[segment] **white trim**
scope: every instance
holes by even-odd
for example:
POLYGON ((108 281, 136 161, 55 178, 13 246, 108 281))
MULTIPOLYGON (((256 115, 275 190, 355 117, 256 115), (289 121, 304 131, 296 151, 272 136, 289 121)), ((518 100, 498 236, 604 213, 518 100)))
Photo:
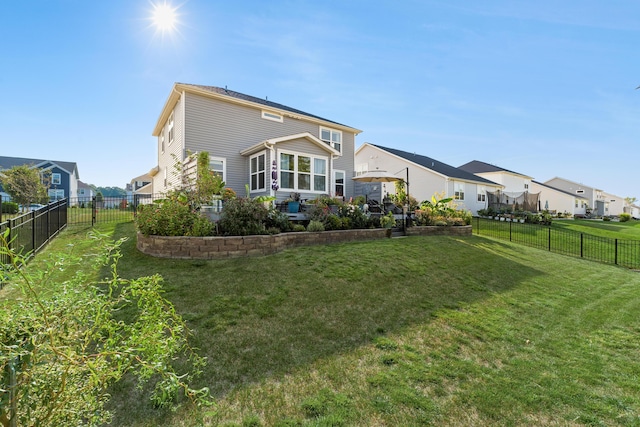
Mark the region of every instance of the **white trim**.
MULTIPOLYGON (((302 152, 298 152, 289 150, 277 150, 278 179, 281 190, 291 190, 299 192, 322 194, 327 194, 327 189, 331 184, 329 175, 330 171, 329 157, 302 152), (308 157, 310 158, 310 168, 309 177, 310 175, 309 189, 300 189, 299 187, 298 178, 301 173, 298 169, 298 160, 299 156, 308 157), (314 177, 323 174, 316 174, 314 162, 315 159, 324 160, 326 169, 324 175, 325 179, 324 190, 314 190, 314 177), (294 156, 294 170, 282 170, 281 165, 281 154, 290 155, 294 156), (293 173, 294 188, 284 187, 284 182, 282 178, 282 173, 293 173)), ((301 172, 305 174, 307 172, 301 172)))
POLYGON ((282 114, 275 112, 263 110, 261 112, 261 118, 264 119, 281 123, 283 122, 283 118, 282 114))
POLYGON ((175 138, 175 119, 174 112, 172 111, 168 118, 167 123, 168 145, 170 145, 174 142, 175 138))
POLYGON ((324 149, 324 150, 333 155, 340 155, 340 153, 313 135, 308 132, 305 132, 296 134, 279 137, 265 140, 239 152, 243 156, 251 155, 262 149, 267 148, 272 149, 277 144, 281 142, 290 141, 296 139, 305 139, 324 149))
POLYGON ((339 197, 345 197, 346 193, 346 182, 347 178, 346 171, 344 170, 333 170, 332 177, 332 190, 331 194, 338 196, 337 191, 335 191, 337 186, 337 179, 336 175, 340 173, 343 177, 342 188, 342 195, 339 197))
POLYGON ((343 138, 343 131, 324 126, 319 126, 319 139, 331 147, 338 152, 342 154, 343 138), (337 144, 339 144, 339 148, 336 148, 336 144, 333 139, 334 132, 339 136, 339 140, 337 144), (323 139, 322 135, 323 131, 329 131, 329 140, 323 139))
POLYGON ((257 192, 262 192, 266 191, 267 181, 271 180, 270 179, 270 165, 267 164, 267 158, 266 149, 251 156, 249 160, 249 172, 250 170, 249 181, 250 193, 257 192), (261 157, 259 156, 264 156, 264 169, 260 170, 259 169, 254 173, 251 166, 252 160, 261 157), (259 176, 260 172, 264 174, 264 178, 263 187, 259 187, 259 176), (258 187, 254 189, 250 187, 252 187, 252 179, 255 174, 257 177, 257 183, 258 187))
POLYGON ((209 167, 212 171, 216 172, 215 170, 211 168, 211 163, 215 161, 219 161, 222 162, 222 172, 223 176, 222 177, 223 181, 226 181, 227 175, 227 159, 223 157, 216 157, 210 156, 209 161, 209 167))

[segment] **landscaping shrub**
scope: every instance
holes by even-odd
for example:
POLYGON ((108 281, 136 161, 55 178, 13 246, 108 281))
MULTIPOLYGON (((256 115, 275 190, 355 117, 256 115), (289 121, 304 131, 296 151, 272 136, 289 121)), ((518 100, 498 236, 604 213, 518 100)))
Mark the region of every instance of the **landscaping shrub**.
MULTIPOLYGON (((299 224, 294 224, 292 227, 292 231, 295 232, 303 232, 308 230, 303 226, 305 225, 299 224)), ((324 229, 323 227, 323 229, 322 232, 324 229)))
POLYGON ((619 216, 620 223, 621 222, 626 222, 630 220, 631 219, 631 215, 628 213, 621 213, 619 216))
POLYGON ((202 235, 203 224, 198 213, 191 210, 191 208, 176 195, 176 196, 151 205, 141 205, 138 209, 136 220, 139 231, 146 236, 152 235, 167 236, 175 236, 202 235), (193 229, 194 223, 197 223, 198 230, 195 235, 193 229))
POLYGON ((280 211, 272 208, 268 210, 265 225, 268 228, 277 228, 281 232, 286 232, 291 230, 291 223, 286 213, 280 211))
POLYGON ((2 213, 13 214, 17 214, 19 210, 19 206, 18 203, 13 202, 9 201, 3 201, 2 204, 2 213))
POLYGON ((325 231, 325 228, 323 223, 319 221, 315 220, 311 220, 308 225, 307 227, 307 231, 312 232, 320 232, 325 231))
POLYGON ((263 203, 247 198, 234 198, 226 201, 218 224, 220 228, 220 233, 224 235, 233 236, 240 236, 266 234, 267 230, 265 225, 269 215, 269 210, 265 207, 263 203))

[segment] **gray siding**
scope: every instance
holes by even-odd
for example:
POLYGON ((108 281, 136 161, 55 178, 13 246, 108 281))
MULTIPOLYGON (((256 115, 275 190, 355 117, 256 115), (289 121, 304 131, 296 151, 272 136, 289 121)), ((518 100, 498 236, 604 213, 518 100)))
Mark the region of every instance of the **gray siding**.
MULTIPOLYGON (((185 136, 185 149, 193 151, 208 151, 212 157, 221 157, 226 159, 226 186, 230 187, 240 195, 244 195, 249 176, 249 158, 241 156, 239 152, 265 140, 280 137, 307 132, 319 138, 319 124, 284 116, 282 123, 261 118, 261 109, 222 101, 188 93, 186 97, 185 112, 186 129, 185 136)), ((347 175, 345 194, 352 195, 353 185, 350 179, 353 175, 353 166, 355 135, 343 131, 343 155, 334 161, 334 168, 344 170, 347 175)), ((328 153, 306 140, 282 142, 275 147, 298 152, 324 155, 330 158, 328 153)), ((268 164, 270 165, 270 154, 268 150, 268 164)))

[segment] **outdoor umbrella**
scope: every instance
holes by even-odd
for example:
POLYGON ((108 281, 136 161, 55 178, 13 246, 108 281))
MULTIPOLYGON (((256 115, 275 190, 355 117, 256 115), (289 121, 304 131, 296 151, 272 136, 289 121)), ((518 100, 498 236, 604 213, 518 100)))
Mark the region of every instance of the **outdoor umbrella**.
POLYGON ((390 182, 399 181, 403 179, 397 176, 382 170, 377 170, 373 171, 370 171, 352 178, 354 181, 365 182, 365 183, 372 182, 390 182))

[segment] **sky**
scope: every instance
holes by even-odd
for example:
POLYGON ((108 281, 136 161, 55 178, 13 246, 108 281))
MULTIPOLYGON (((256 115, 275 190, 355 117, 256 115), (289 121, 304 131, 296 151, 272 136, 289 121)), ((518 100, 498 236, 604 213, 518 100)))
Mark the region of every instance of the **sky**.
POLYGON ((157 164, 157 141, 151 134, 174 82, 219 86, 293 107, 364 131, 356 137, 356 147, 367 142, 424 155, 456 167, 476 159, 544 181, 558 176, 623 197, 640 197, 638 170, 640 153, 640 31, 640 3, 635 0, 498 0, 476 1, 448 0, 233 1, 223 0, 120 0, 98 1, 74 0, 0 0, 0 90, 5 101, 0 104, 0 123, 3 127, 0 155, 77 162, 81 181, 89 184, 122 187, 157 164), (178 17, 174 31, 160 31, 151 19, 155 6, 165 3, 176 9, 178 17))

